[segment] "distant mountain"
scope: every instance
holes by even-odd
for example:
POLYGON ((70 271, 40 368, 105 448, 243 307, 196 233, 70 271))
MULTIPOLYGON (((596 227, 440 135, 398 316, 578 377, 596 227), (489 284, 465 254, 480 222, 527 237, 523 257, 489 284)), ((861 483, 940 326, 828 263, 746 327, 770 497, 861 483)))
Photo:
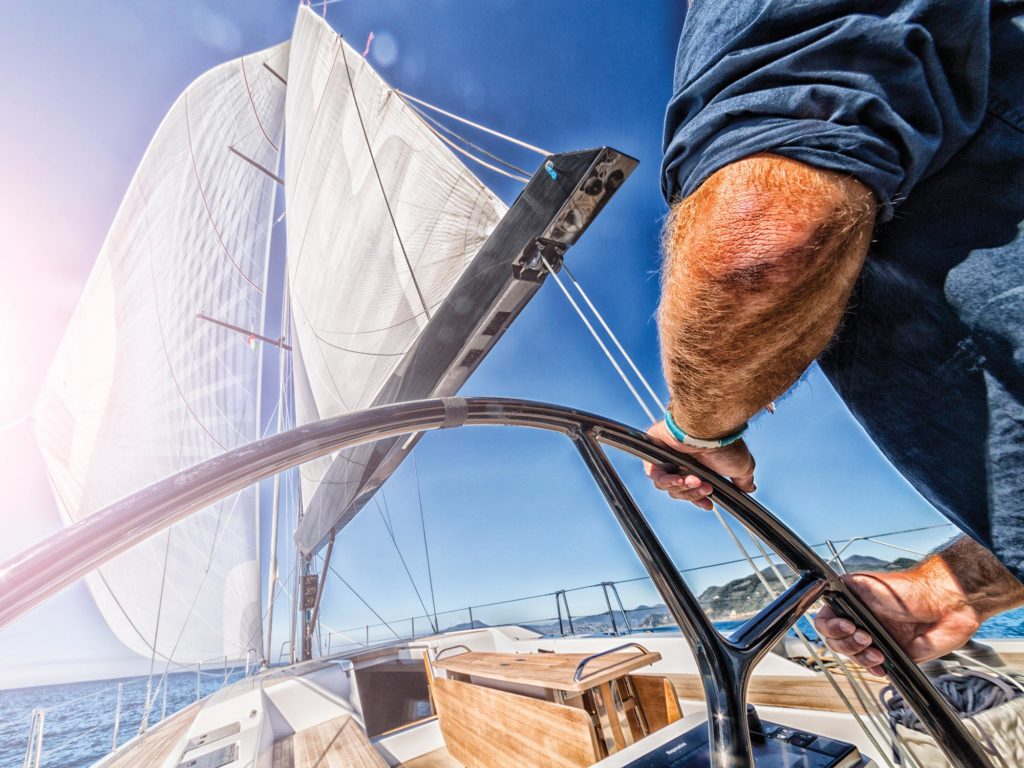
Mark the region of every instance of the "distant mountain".
MULTIPOLYGON (((753 573, 718 586, 709 587, 698 597, 698 601, 713 620, 733 620, 747 617, 755 613, 768 603, 770 598, 760 578, 753 573)), ((906 558, 899 558, 893 561, 886 561, 875 557, 859 555, 853 555, 843 559, 847 571, 890 571, 901 570, 916 564, 916 561, 906 558)), ((760 573, 775 592, 780 592, 783 588, 771 567, 766 567, 760 573)), ((787 565, 781 564, 776 567, 785 580, 793 578, 793 572, 787 565)))
POLYGON ((893 561, 885 561, 875 557, 859 555, 853 555, 843 559, 846 570, 851 572, 856 571, 889 571, 902 570, 917 564, 917 561, 909 558, 898 558, 893 561))
MULTIPOLYGON (((720 585, 708 587, 698 597, 698 601, 711 618, 718 620, 731 620, 751 615, 768 602, 769 598, 761 579, 754 573, 720 585)), ((759 573, 775 592, 780 592, 785 588, 771 568, 766 567, 759 573)), ((787 580, 793 576, 792 570, 787 565, 779 565, 778 569, 783 578, 787 580)))
MULTIPOLYGON (((725 584, 708 587, 698 597, 698 601, 713 621, 739 620, 751 616, 770 601, 760 578, 753 574, 729 581, 725 584)), ((630 627, 634 629, 651 629, 663 626, 675 626, 663 603, 653 606, 641 605, 626 611, 630 627)), ((843 560, 848 571, 896 571, 915 565, 916 561, 906 558, 889 561, 870 556, 852 555, 843 560)), ((614 630, 608 612, 598 614, 572 617, 572 626, 576 633, 610 633, 614 630)), ((561 630, 556 617, 521 625, 542 635, 558 635, 569 630, 569 621, 564 617, 561 630)), ((760 573, 776 593, 782 589, 772 568, 764 568, 760 573)), ((780 564, 776 567, 784 579, 791 580, 794 574, 788 566, 780 564)), ((615 629, 623 630, 621 612, 615 612, 615 629)), ((477 627, 487 626, 477 621, 473 623, 477 627)), ((468 623, 457 628, 469 628, 468 623)))
MULTIPOLYGON (((626 611, 630 628, 635 629, 650 629, 674 624, 663 604, 652 606, 642 605, 626 611)), ((608 612, 598 614, 572 617, 572 629, 579 634, 592 634, 611 633, 616 629, 621 633, 624 629, 622 614, 616 610, 614 628, 608 612)), ((544 635, 556 635, 569 632, 569 620, 564 617, 561 629, 557 617, 553 619, 521 625, 526 628, 544 635)))
POLYGON ((475 629, 488 628, 490 625, 475 619, 471 622, 464 622, 441 629, 440 631, 445 633, 450 632, 465 631, 475 629))

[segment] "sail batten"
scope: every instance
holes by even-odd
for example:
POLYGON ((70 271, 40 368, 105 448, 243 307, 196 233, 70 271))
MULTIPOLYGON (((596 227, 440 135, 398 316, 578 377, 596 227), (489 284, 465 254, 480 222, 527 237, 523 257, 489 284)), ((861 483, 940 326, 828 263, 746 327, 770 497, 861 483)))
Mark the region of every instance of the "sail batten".
MULTIPOLYGON (((285 87, 263 63, 287 72, 288 45, 283 44, 216 67, 193 81, 165 116, 142 160, 122 202, 46 380, 35 409, 37 438, 64 523, 72 524, 152 482, 259 438, 259 356, 235 330, 199 319, 204 313, 238 328, 262 329, 269 243, 277 183, 256 166, 277 168, 283 128, 285 87)), ((247 488, 111 560, 86 579, 105 622, 128 648, 142 655, 186 663, 228 657, 236 660, 261 649, 256 490, 247 488)))

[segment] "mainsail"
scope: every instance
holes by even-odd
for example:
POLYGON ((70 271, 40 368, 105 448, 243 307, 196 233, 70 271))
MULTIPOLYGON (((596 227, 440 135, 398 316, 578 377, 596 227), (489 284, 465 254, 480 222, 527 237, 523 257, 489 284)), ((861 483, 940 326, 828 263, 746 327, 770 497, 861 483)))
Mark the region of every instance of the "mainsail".
MULTIPOLYGON (((507 209, 505 205, 465 167, 396 92, 310 8, 300 8, 293 36, 286 113, 290 140, 286 149, 286 182, 289 280, 295 333, 294 352, 296 419, 300 425, 370 406, 402 362, 507 209)), ((303 500, 315 500, 295 534, 304 552, 320 543, 352 501, 380 460, 371 446, 302 466, 303 500), (356 471, 331 473, 332 461, 356 471)))
MULTIPOLYGON (((300 7, 292 41, 217 67, 196 80, 177 101, 158 130, 127 192, 35 407, 37 437, 63 519, 70 526, 134 491, 259 438, 260 354, 250 348, 263 326, 268 258, 277 185, 284 184, 287 216, 287 274, 279 277, 288 298, 292 381, 283 383, 278 403, 293 403, 299 426, 383 403, 454 394, 493 346, 634 167, 635 161, 607 147, 547 156, 510 211, 446 146, 432 128, 308 7, 300 7), (283 180, 277 176, 285 121, 289 127, 283 180)), ((125 645, 144 655, 185 663, 262 654, 257 490, 248 488, 101 565, 87 580, 103 616, 125 645)), ((300 467, 305 512, 293 536, 300 552, 307 556, 360 509, 408 453, 416 437, 376 441, 300 467)))
MULTIPOLYGON (((200 76, 179 98, 161 124, 128 189, 34 409, 37 437, 64 523, 71 524, 153 482, 259 437, 259 352, 250 348, 252 339, 222 324, 256 332, 262 328, 267 261, 283 122, 289 46, 284 44, 224 64, 200 76)), ((261 650, 257 489, 249 489, 224 500, 104 564, 86 579, 101 613, 119 639, 139 654, 186 663, 227 656, 233 660, 261 650)))

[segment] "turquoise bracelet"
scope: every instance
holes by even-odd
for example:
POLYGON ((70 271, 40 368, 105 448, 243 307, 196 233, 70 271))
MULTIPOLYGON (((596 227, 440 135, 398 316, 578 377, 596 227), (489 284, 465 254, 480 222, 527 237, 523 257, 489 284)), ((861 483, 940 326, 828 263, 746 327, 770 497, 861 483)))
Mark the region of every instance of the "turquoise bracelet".
POLYGON ((748 426, 745 422, 735 433, 718 439, 707 439, 697 438, 689 435, 679 427, 672 416, 670 410, 665 411, 665 424, 672 437, 682 444, 693 447, 709 449, 721 448, 729 445, 739 440, 746 431, 748 426))

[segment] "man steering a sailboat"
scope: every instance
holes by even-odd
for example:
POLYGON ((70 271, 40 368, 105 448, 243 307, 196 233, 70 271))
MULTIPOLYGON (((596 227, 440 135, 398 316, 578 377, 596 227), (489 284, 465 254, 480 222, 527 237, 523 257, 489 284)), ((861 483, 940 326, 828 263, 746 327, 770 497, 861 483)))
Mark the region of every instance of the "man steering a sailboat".
MULTIPOLYGON (((770 0, 755 4, 691 3, 676 62, 675 91, 667 112, 663 188, 673 206, 664 237, 665 261, 659 319, 664 367, 673 400, 652 435, 753 492, 755 462, 741 437, 748 421, 788 389, 815 359, 881 451, 924 496, 965 534, 908 572, 854 575, 848 579, 915 661, 935 658, 963 645, 986 618, 1024 603, 1024 357, 1024 234, 1024 118, 1018 104, 1024 89, 1024 10, 1012 2, 951 4, 940 0, 887 1, 823 0, 812 5, 770 0)), ((883 658, 869 635, 823 608, 815 626, 831 646, 880 674, 883 658)), ((672 496, 711 509, 709 484, 652 466, 651 481, 672 496)))

